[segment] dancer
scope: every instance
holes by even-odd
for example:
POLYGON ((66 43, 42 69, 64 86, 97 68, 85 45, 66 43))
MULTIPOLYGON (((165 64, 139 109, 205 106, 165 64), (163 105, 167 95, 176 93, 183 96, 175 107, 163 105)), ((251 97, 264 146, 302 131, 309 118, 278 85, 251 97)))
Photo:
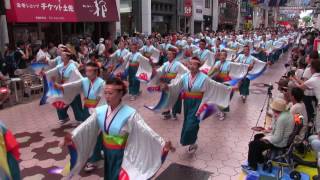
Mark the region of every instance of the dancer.
MULTIPOLYGON (((167 53, 168 61, 161 66, 161 67, 157 69, 153 75, 153 78, 150 83, 151 84, 159 85, 160 82, 169 84, 175 79, 180 77, 185 73, 189 71, 183 64, 178 61, 176 57, 176 53, 177 53, 175 49, 169 49, 167 53)), ((171 117, 175 120, 177 120, 177 114, 181 114, 181 109, 182 103, 180 98, 179 98, 172 109, 172 114, 171 114, 169 109, 164 111, 162 114, 164 120, 170 119, 171 117)))
POLYGON ((202 73, 199 69, 201 65, 201 61, 197 57, 193 57, 190 61, 188 65, 190 72, 185 74, 174 82, 169 85, 165 83, 161 83, 161 89, 167 94, 162 102, 167 102, 163 107, 164 108, 172 107, 181 93, 181 97, 184 99, 184 119, 180 142, 184 146, 188 146, 187 151, 189 153, 193 153, 197 150, 197 146, 196 142, 199 129, 199 115, 210 105, 216 104, 223 107, 227 107, 229 105, 229 101, 232 88, 222 84, 216 82, 212 80, 206 75, 202 73))
POLYGON ((69 176, 77 174, 86 162, 91 153, 96 142, 99 131, 102 131, 103 137, 102 139, 104 147, 104 179, 109 180, 117 180, 125 177, 132 179, 146 180, 150 178, 157 172, 169 151, 175 149, 171 146, 171 142, 166 142, 147 125, 137 111, 133 108, 123 103, 122 98, 127 92, 126 86, 120 79, 113 78, 106 81, 104 92, 107 104, 96 108, 92 115, 83 123, 74 130, 72 134, 67 134, 63 144, 68 145, 71 155, 70 166, 66 166, 65 170, 71 170, 69 176))
MULTIPOLYGON (((250 55, 250 48, 247 44, 245 47, 244 45, 244 54, 240 54, 235 60, 235 62, 236 62, 249 65, 248 70, 251 71, 255 63, 256 59, 254 56, 250 55)), ((239 90, 243 103, 245 103, 248 95, 249 95, 249 91, 250 81, 246 76, 240 83, 239 90)))
MULTIPOLYGON (((56 88, 60 89, 61 85, 74 82, 82 78, 82 77, 76 66, 76 65, 72 59, 71 60, 72 55, 71 50, 67 48, 63 48, 61 55, 63 63, 60 64, 54 68, 44 73, 42 71, 41 74, 45 75, 45 78, 49 81, 53 82, 54 83, 56 88)), ((76 120, 80 122, 86 120, 83 116, 82 109, 82 104, 80 95, 79 93, 76 97, 71 99, 72 103, 69 105, 72 107, 74 114, 76 120)), ((66 106, 66 107, 60 109, 58 107, 57 112, 59 120, 62 124, 65 123, 70 120, 67 111, 69 107, 70 106, 66 106)))

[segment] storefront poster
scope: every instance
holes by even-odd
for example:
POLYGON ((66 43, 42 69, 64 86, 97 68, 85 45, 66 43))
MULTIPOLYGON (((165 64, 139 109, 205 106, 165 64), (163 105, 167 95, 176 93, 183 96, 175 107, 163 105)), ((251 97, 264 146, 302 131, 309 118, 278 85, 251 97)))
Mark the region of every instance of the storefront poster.
POLYGON ((114 21, 118 21, 118 15, 117 8, 115 0, 90 0, 92 1, 84 0, 11 0, 11 9, 7 10, 8 21, 11 22, 91 22, 114 21))

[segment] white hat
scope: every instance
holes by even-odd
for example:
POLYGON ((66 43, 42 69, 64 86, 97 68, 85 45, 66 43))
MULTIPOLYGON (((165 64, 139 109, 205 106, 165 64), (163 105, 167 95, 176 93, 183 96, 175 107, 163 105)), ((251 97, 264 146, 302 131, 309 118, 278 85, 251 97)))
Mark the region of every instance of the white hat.
POLYGON ((99 43, 103 43, 104 42, 104 38, 100 38, 99 41, 99 43))
POLYGON ((286 110, 287 106, 287 104, 285 100, 279 98, 274 100, 273 100, 271 104, 270 105, 271 109, 275 110, 276 111, 282 112, 286 110))

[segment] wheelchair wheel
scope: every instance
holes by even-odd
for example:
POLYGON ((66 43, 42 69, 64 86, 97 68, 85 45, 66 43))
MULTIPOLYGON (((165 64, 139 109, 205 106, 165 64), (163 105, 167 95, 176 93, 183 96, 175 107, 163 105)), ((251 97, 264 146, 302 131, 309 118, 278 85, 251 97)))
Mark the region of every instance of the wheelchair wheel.
POLYGON ((290 178, 294 180, 300 180, 301 178, 301 174, 300 173, 296 171, 292 171, 290 174, 290 178))
POLYGON ((268 162, 263 165, 263 170, 269 173, 273 172, 272 171, 273 166, 271 162, 268 162))

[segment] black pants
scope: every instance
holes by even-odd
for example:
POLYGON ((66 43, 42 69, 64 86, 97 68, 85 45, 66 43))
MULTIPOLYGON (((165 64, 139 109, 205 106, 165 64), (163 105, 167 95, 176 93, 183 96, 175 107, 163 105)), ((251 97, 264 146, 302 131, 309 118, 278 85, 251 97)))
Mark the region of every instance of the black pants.
POLYGON ((272 144, 264 140, 254 140, 249 143, 248 160, 248 165, 252 168, 256 170, 257 168, 258 163, 263 163, 265 159, 262 153, 266 150, 271 149, 274 147, 272 144))
POLYGON ((314 104, 318 104, 317 103, 316 101, 318 100, 314 97, 316 96, 304 96, 303 102, 304 102, 306 109, 309 123, 310 122, 312 122, 313 118, 314 120, 315 114, 314 104))

